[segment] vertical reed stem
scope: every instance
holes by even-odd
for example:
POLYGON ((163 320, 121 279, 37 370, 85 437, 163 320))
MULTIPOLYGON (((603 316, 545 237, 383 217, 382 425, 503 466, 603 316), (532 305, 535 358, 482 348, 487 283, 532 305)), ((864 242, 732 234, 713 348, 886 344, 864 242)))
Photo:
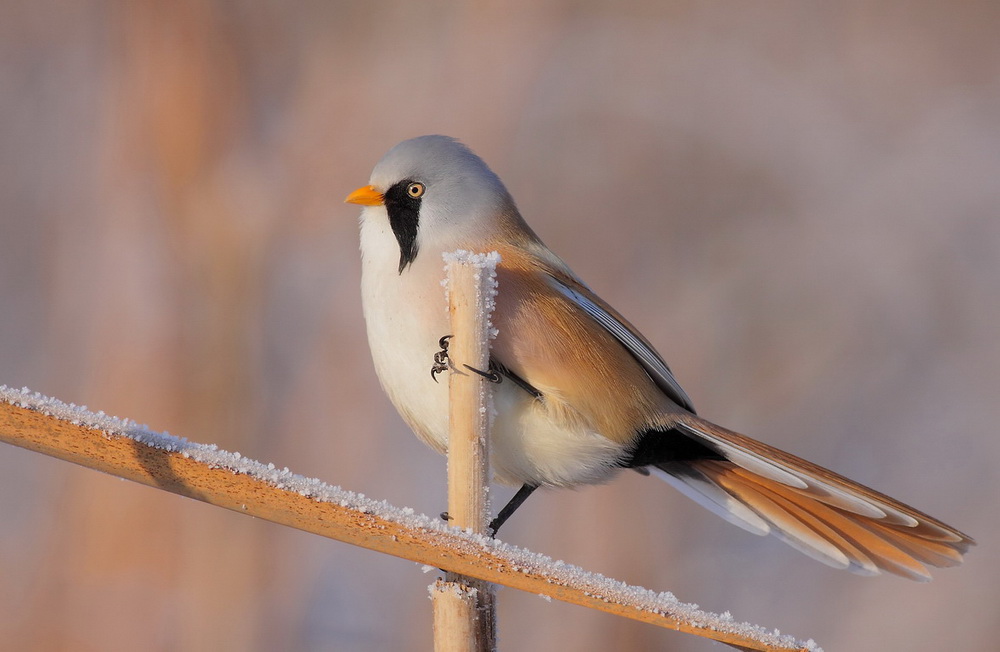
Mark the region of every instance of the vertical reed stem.
MULTIPOLYGON (((480 534, 486 534, 489 516, 489 468, 490 382, 481 375, 469 370, 466 365, 485 372, 489 369, 489 314, 492 308, 496 255, 455 255, 449 259, 448 270, 449 306, 452 336, 448 350, 450 363, 449 388, 448 514, 452 525, 480 534)), ((496 647, 495 590, 491 584, 452 573, 448 573, 433 586, 435 652, 492 652, 496 647)))

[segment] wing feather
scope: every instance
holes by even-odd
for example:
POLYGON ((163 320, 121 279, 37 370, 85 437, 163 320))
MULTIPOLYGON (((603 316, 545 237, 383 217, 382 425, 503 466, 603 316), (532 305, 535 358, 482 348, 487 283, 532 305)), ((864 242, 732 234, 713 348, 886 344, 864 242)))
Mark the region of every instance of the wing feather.
POLYGON ((642 366, 653 380, 670 399, 687 410, 694 412, 693 403, 678 382, 670 369, 656 350, 635 328, 616 311, 580 282, 566 275, 550 271, 549 277, 554 288, 582 309, 617 339, 642 366))

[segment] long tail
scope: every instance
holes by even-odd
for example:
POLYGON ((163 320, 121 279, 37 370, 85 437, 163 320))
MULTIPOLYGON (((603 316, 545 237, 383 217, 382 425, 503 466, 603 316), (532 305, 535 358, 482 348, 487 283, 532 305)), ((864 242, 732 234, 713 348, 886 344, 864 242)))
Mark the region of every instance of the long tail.
POLYGON ((815 464, 691 415, 685 415, 674 429, 716 452, 721 459, 696 459, 655 464, 658 475, 690 497, 727 520, 761 536, 770 533, 804 553, 828 565, 864 575, 876 575, 883 571, 920 581, 932 579, 925 565, 944 567, 959 565, 969 547, 976 544, 971 537, 921 512, 815 464))

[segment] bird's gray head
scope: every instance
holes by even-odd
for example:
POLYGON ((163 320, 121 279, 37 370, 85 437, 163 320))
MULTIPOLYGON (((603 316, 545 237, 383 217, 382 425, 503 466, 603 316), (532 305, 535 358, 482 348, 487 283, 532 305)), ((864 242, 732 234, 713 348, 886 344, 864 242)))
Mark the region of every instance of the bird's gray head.
POLYGON ((400 246, 400 274, 415 258, 422 247, 440 252, 470 246, 487 238, 502 217, 516 210, 507 190, 494 172, 476 155, 464 145, 451 137, 430 135, 403 141, 388 151, 375 167, 370 178, 370 185, 351 194, 346 201, 371 206, 383 206, 391 228, 400 246))

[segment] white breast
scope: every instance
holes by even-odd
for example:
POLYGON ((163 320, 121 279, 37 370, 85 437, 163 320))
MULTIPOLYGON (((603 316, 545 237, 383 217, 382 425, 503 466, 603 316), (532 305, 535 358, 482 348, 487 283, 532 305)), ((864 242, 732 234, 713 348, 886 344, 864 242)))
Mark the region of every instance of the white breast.
POLYGON ((366 208, 361 226, 362 276, 362 298, 369 342, 376 372, 385 391, 406 422, 424 442, 440 452, 445 452, 447 441, 447 375, 439 375, 437 383, 433 382, 430 373, 439 339, 449 333, 447 306, 441 281, 445 275, 441 257, 421 252, 402 274, 398 273, 399 247, 389 227, 383 208, 366 208))
MULTIPOLYGON (((440 337, 451 334, 443 285, 444 265, 440 252, 420 250, 412 264, 398 274, 399 248, 381 207, 365 209, 361 230, 363 307, 374 365, 381 384, 400 414, 421 440, 443 454, 447 449, 448 411, 448 373, 440 374, 435 384, 430 373, 440 337)), ((599 482, 610 476, 623 448, 598 433, 565 422, 546 402, 537 400, 509 380, 493 387, 497 415, 493 423, 491 461, 496 479, 502 483, 559 486, 599 482)))

